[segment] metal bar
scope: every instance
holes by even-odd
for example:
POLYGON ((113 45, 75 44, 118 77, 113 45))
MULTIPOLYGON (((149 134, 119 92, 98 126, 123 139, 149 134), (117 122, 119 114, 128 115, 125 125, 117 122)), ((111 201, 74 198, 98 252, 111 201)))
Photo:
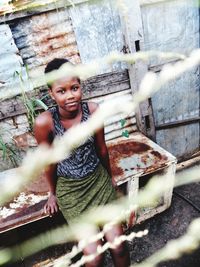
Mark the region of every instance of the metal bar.
POLYGON ((181 162, 177 164, 176 168, 176 172, 179 172, 183 170, 191 167, 195 165, 200 164, 200 151, 194 154, 197 155, 193 158, 190 158, 187 160, 181 162))
POLYGON ((179 126, 186 125, 194 123, 198 123, 200 121, 200 117, 194 117, 196 118, 191 118, 179 121, 176 121, 162 124, 158 125, 155 126, 155 128, 156 130, 160 130, 172 128, 179 126))
POLYGON ((165 65, 168 64, 174 64, 181 61, 181 59, 171 59, 173 60, 169 59, 166 59, 165 62, 164 62, 161 64, 156 65, 152 65, 149 67, 148 68, 149 71, 158 72, 160 72, 165 65))

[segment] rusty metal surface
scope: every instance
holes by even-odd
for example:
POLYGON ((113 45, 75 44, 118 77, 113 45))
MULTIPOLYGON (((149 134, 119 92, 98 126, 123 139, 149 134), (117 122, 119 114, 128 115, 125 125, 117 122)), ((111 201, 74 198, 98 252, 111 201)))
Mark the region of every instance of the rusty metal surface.
POLYGON ((108 142, 108 147, 111 165, 111 170, 115 180, 119 184, 120 184, 135 176, 142 176, 146 174, 152 173, 160 169, 167 167, 171 162, 175 162, 177 160, 172 155, 163 149, 139 132, 135 132, 128 137, 130 138, 121 138, 112 142, 108 142))
MULTIPOLYGON (((22 190, 23 192, 20 193, 2 207, 0 207, 0 233, 7 231, 12 229, 26 224, 37 220, 43 218, 47 216, 43 211, 44 205, 48 197, 48 187, 44 177, 40 177, 39 179, 31 183, 22 190)), ((12 178, 12 176, 15 169, 4 172, 4 177, 1 172, 0 180, 12 178)))

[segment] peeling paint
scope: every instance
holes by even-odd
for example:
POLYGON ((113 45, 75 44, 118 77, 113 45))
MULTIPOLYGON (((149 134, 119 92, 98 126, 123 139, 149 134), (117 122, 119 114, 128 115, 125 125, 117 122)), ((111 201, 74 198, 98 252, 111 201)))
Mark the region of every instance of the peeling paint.
POLYGON ((20 193, 18 197, 14 198, 13 202, 9 203, 8 207, 0 207, 0 218, 4 218, 3 219, 13 214, 27 206, 30 206, 40 202, 40 201, 45 200, 47 199, 47 195, 41 196, 40 196, 33 194, 28 194, 28 195, 23 192, 21 193, 20 193))

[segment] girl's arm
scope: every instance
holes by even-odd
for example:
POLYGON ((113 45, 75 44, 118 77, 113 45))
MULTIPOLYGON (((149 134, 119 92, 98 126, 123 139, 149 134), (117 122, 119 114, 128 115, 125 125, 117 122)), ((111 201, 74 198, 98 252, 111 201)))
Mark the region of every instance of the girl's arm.
MULTIPOLYGON (((99 129, 95 132, 95 146, 97 154, 102 164, 106 169, 111 177, 112 177, 111 169, 110 164, 108 150, 105 142, 104 131, 104 127, 103 127, 99 129)), ((90 113, 92 114, 93 113, 97 110, 98 106, 98 104, 91 102, 87 103, 89 104, 90 113)), ((116 187, 116 184, 113 178, 112 180, 113 186, 116 187)))
MULTIPOLYGON (((38 144, 45 144, 49 146, 50 146, 53 140, 53 124, 51 116, 51 114, 47 111, 41 114, 36 118, 34 126, 34 134, 38 144)), ((46 179, 49 186, 50 195, 48 200, 44 207, 44 212, 49 214, 51 215, 58 211, 58 207, 55 193, 56 185, 56 164, 52 164, 46 168, 44 173, 46 179)))
MULTIPOLYGON (((97 130, 95 134, 95 146, 97 154, 102 164, 107 170, 110 176, 112 177, 111 169, 110 164, 108 150, 105 142, 104 133, 104 128, 100 128, 102 129, 97 130)), ((112 182, 114 186, 116 186, 115 182, 112 178, 112 182)))

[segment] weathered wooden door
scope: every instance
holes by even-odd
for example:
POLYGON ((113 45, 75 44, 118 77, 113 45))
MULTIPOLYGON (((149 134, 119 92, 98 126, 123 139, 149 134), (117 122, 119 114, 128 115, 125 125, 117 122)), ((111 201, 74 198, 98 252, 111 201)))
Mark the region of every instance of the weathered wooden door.
MULTIPOLYGON (((172 153, 179 158, 185 158, 199 150, 199 111, 199 96, 200 92, 199 73, 199 68, 196 67, 182 75, 176 80, 167 84, 158 92, 152 96, 152 100, 153 112, 155 120, 156 138, 157 143, 172 153)), ((194 0, 174 0, 164 2, 156 1, 152 4, 145 4, 141 5, 141 11, 144 35, 144 50, 168 51, 177 52, 189 55, 192 50, 199 48, 199 14, 198 1, 194 0)), ((149 69, 158 73, 167 61, 158 61, 152 60, 149 65, 149 69)))
MULTIPOLYGON (((144 0, 140 1, 136 0, 133 5, 126 1, 129 6, 129 16, 127 21, 125 22, 127 33, 126 41, 130 47, 132 52, 138 49, 147 51, 152 50, 157 51, 176 52, 189 55, 192 50, 199 48, 199 9, 197 0, 174 0, 166 1, 154 0, 150 1, 144 0)), ((200 92, 199 87, 199 68, 197 67, 187 72, 174 81, 167 84, 159 91, 151 97, 150 104, 152 103, 153 114, 154 118, 155 132, 154 138, 158 144, 179 158, 186 158, 192 154, 199 150, 199 101, 199 96, 200 92)), ((165 64, 170 62, 166 60, 159 60, 152 58, 145 67, 145 63, 136 66, 137 70, 137 84, 148 69, 155 72, 159 72, 165 64)), ((144 105, 141 110, 140 115, 140 120, 143 124, 142 130, 148 134, 147 128, 149 126, 145 124, 145 117, 147 120, 149 115, 148 107, 144 105)))

